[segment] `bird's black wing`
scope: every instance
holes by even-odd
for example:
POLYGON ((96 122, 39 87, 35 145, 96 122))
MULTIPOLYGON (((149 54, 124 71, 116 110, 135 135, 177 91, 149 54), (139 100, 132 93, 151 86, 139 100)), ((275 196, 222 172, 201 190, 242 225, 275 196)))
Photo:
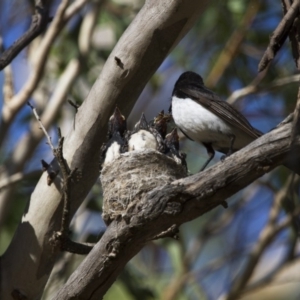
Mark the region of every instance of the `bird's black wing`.
POLYGON ((215 93, 204 87, 200 89, 181 88, 181 92, 187 96, 200 104, 204 107, 230 124, 238 128, 254 138, 257 138, 263 134, 260 131, 252 127, 248 121, 241 113, 228 103, 219 98, 215 93))

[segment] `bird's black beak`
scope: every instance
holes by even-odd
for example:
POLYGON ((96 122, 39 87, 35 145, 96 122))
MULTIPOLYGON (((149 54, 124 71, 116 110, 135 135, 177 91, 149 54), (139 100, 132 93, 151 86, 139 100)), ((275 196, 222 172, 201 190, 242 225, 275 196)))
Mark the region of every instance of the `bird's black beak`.
POLYGON ((119 132, 120 136, 123 136, 127 128, 126 120, 124 116, 121 113, 118 107, 116 107, 112 116, 111 116, 109 120, 108 136, 110 139, 115 132, 119 132))
POLYGON ((139 121, 135 126, 136 129, 141 130, 148 130, 148 123, 144 114, 143 112, 139 121))

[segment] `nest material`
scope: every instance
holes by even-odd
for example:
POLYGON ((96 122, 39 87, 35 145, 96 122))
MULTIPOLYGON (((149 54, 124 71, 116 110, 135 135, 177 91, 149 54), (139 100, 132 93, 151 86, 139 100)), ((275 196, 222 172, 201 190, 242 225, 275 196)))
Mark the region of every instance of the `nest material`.
POLYGON ((102 170, 100 179, 102 184, 103 192, 103 219, 107 225, 108 224, 115 219, 126 214, 126 210, 129 204, 138 203, 146 193, 158 187, 162 186, 175 180, 186 176, 187 172, 185 167, 176 163, 174 160, 161 153, 151 150, 146 151, 138 151, 128 152, 121 155, 111 163, 106 165, 102 170))

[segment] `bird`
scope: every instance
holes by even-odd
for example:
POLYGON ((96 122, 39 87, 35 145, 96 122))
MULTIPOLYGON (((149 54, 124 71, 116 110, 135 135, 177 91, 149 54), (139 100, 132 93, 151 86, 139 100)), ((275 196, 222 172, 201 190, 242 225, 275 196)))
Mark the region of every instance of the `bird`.
POLYGON ((202 167, 200 171, 203 171, 214 157, 216 151, 220 152, 224 154, 221 158, 222 161, 228 156, 244 147, 262 135, 263 133, 252 126, 246 118, 237 110, 227 102, 223 100, 215 93, 207 88, 204 84, 202 77, 198 74, 192 71, 188 71, 181 74, 175 84, 173 89, 170 109, 175 123, 185 136, 191 140, 203 144, 206 149, 209 157, 202 167))
POLYGON ((149 122, 149 128, 150 132, 154 135, 157 141, 158 145, 157 150, 162 153, 165 153, 167 149, 166 146, 165 141, 164 141, 167 134, 168 124, 168 123, 171 119, 171 115, 167 114, 164 113, 163 109, 153 120, 149 122))
POLYGON ((124 115, 122 115, 117 105, 114 111, 114 112, 109 119, 108 124, 108 128, 107 139, 113 138, 112 137, 115 132, 119 132, 120 136, 123 138, 127 129, 127 123, 125 118, 124 115))
POLYGON ((179 138, 178 133, 176 128, 175 128, 168 134, 167 134, 164 141, 165 145, 165 153, 166 155, 171 157, 176 163, 182 165, 185 169, 187 172, 186 155, 186 154, 179 151, 179 138))
POLYGON ((102 167, 107 164, 110 163, 120 156, 120 154, 126 152, 127 148, 127 144, 125 136, 127 129, 127 123, 125 117, 121 113, 117 106, 109 120, 108 125, 108 129, 107 136, 108 142, 103 144, 100 150, 100 171, 102 167))
POLYGON ((165 139, 167 132, 167 123, 170 121, 171 117, 169 114, 165 114, 163 109, 162 111, 158 113, 158 114, 154 119, 154 120, 150 122, 150 126, 155 129, 157 130, 157 131, 160 135, 162 139, 165 139))
POLYGON ((142 114, 140 120, 136 123, 134 128, 133 130, 128 137, 128 150, 129 152, 134 151, 140 151, 150 149, 157 150, 158 148, 158 143, 156 138, 151 131, 148 123, 144 114, 142 114))

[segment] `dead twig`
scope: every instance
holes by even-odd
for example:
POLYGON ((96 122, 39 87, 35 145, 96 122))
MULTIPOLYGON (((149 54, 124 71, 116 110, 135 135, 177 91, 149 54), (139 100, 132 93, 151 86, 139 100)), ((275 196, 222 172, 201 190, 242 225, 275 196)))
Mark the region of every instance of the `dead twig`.
MULTIPOLYGON (((298 15, 294 21, 290 31, 289 33, 289 37, 291 44, 292 52, 295 62, 297 68, 299 71, 300 63, 300 26, 299 13, 298 15)), ((284 6, 287 7, 288 7, 288 3, 284 6)), ((299 11, 299 7, 298 5, 298 9, 299 11)), ((288 0, 285 1, 288 2, 288 0)))
POLYGON ((283 13, 284 13, 285 15, 291 6, 291 0, 281 0, 282 4, 283 13))
POLYGON ((54 232, 52 236, 49 240, 54 247, 59 247, 60 250, 78 254, 86 254, 90 252, 94 245, 89 243, 77 243, 71 240, 68 235, 69 233, 70 213, 71 205, 71 184, 74 180, 78 181, 80 177, 79 173, 77 168, 71 171, 63 155, 63 147, 64 139, 61 135, 60 129, 58 129, 59 141, 58 147, 53 152, 58 162, 62 175, 63 180, 62 193, 62 200, 64 204, 63 209, 62 219, 60 231, 54 232))
MULTIPOLYGON (((61 225, 60 230, 53 233, 52 237, 49 240, 53 247, 54 248, 58 248, 62 251, 66 251, 79 254, 85 254, 89 253, 93 246, 93 244, 87 243, 77 243, 71 240, 68 235, 69 231, 70 216, 71 202, 71 185, 73 181, 77 181, 81 178, 80 173, 77 168, 71 170, 68 165, 68 164, 63 155, 63 149, 64 137, 62 137, 60 129, 58 129, 58 134, 59 138, 58 147, 56 148, 53 146, 51 138, 47 132, 35 108, 28 101, 28 104, 32 110, 40 126, 40 128, 46 136, 48 142, 47 143, 50 147, 52 151, 54 156, 57 160, 62 176, 62 193, 63 209, 61 225)), ((49 177, 48 175, 47 184, 49 185, 53 182, 58 172, 56 172, 54 177, 49 177)), ((50 167, 46 162, 42 160, 42 164, 44 168, 48 171, 50 167)))
POLYGON ((274 58, 282 46, 290 32, 291 29, 294 21, 299 14, 299 2, 300 0, 295 0, 292 5, 288 10, 275 30, 272 35, 268 46, 259 64, 258 69, 259 72, 263 71, 270 63, 274 58))
POLYGON ((76 108, 75 109, 77 113, 79 107, 81 106, 77 104, 76 103, 69 99, 68 98, 68 102, 72 107, 76 108))
MULTIPOLYGON (((57 83, 51 97, 47 103, 48 103, 40 117, 42 119, 44 127, 48 130, 56 117, 61 107, 65 102, 68 93, 74 81, 82 69, 85 59, 84 53, 79 52, 78 57, 73 58, 68 64, 57 82, 57 83)), ((23 136, 19 142, 15 147, 11 155, 10 161, 3 166, 7 173, 6 178, 22 170, 29 159, 33 155, 34 151, 44 136, 43 132, 39 129, 36 123, 34 123, 27 134, 23 136)), ((85 36, 84 40, 88 40, 89 42, 85 44, 86 55, 89 53, 87 48, 90 44, 91 36, 99 14, 101 7, 97 2, 91 4, 90 8, 93 15, 97 15, 91 18, 91 13, 86 14, 80 26, 85 28, 80 30, 79 39, 82 40, 81 36, 85 36), (89 18, 89 22, 84 21, 89 18)), ((13 186, 11 185, 3 191, 0 196, 2 220, 8 215, 7 212, 10 208, 13 202, 11 201, 13 192, 13 186)), ((60 170, 56 165, 50 165, 50 167, 47 171, 47 184, 51 185, 60 170)), ((5 134, 6 130, 3 126, 0 126, 0 144, 5 134)), ((4 172, 1 172, 1 177, 5 177, 4 172)), ((74 118, 74 127, 75 129, 76 116, 74 118)))
POLYGON ((52 143, 51 137, 48 135, 47 131, 43 125, 39 116, 36 110, 33 105, 32 106, 30 102, 27 102, 27 104, 32 110, 34 115, 40 126, 41 131, 42 130, 46 137, 48 142, 47 144, 49 145, 53 153, 55 152, 55 149, 52 143))
POLYGON ((288 84, 290 84, 295 83, 300 81, 300 74, 295 74, 297 75, 288 76, 283 78, 277 79, 266 85, 260 85, 257 81, 251 83, 247 86, 243 88, 239 89, 235 91, 225 100, 231 104, 235 103, 236 101, 244 97, 254 94, 266 92, 275 89, 279 88, 288 84))
POLYGON ((3 106, 1 123, 0 138, 0 145, 4 139, 10 125, 16 115, 23 106, 28 100, 38 85, 42 77, 50 50, 51 47, 54 41, 66 24, 69 19, 88 1, 86 0, 79 0, 73 3, 69 8, 74 7, 71 11, 67 10, 70 0, 62 0, 52 21, 42 40, 40 45, 38 49, 35 54, 34 68, 32 73, 27 81, 24 85, 20 92, 13 96, 11 100, 8 105, 3 106))
POLYGON ((28 44, 45 30, 49 21, 50 21, 49 14, 49 9, 47 1, 43 0, 37 0, 35 7, 35 13, 32 17, 31 25, 27 32, 26 32, 17 40, 7 50, 3 52, 0 58, 0 70, 4 69, 28 44))
POLYGON ((37 176, 41 174, 41 172, 40 170, 36 170, 29 173, 25 173, 21 172, 16 173, 7 178, 2 179, 0 182, 0 191, 13 185, 25 179, 31 178, 37 176))

